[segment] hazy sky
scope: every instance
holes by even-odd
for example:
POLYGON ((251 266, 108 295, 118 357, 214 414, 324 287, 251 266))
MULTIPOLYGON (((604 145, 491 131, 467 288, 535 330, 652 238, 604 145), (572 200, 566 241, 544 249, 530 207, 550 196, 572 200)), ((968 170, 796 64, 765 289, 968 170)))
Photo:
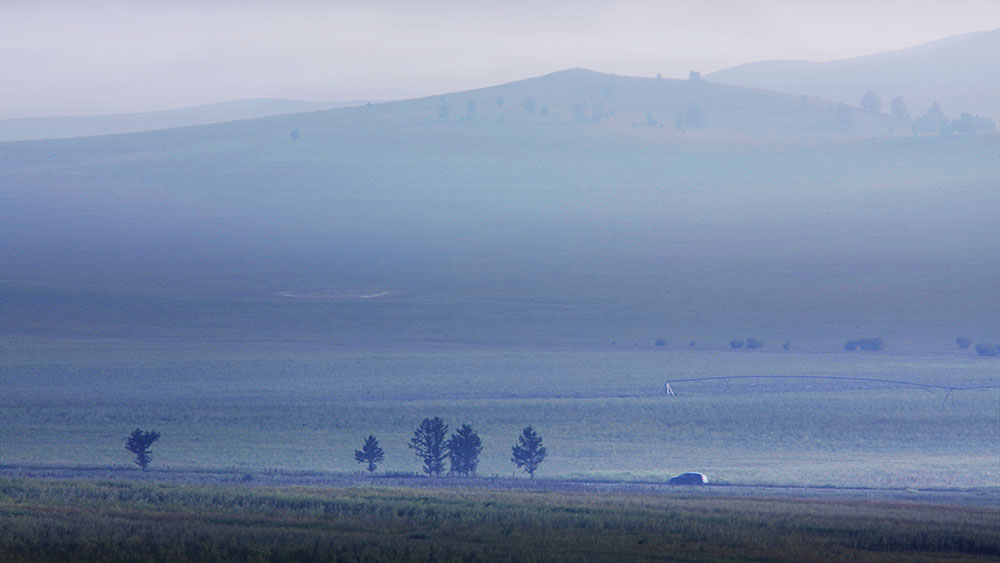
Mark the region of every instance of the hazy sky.
POLYGON ((322 101, 398 99, 486 86, 577 66, 625 75, 684 77, 691 68, 705 73, 742 63, 770 59, 831 60, 897 49, 952 35, 1000 27, 1000 0, 740 0, 611 2, 583 0, 478 2, 449 0, 329 1, 180 0, 50 1, 0 0, 0 118, 132 112, 186 106, 240 98, 275 97, 322 101))

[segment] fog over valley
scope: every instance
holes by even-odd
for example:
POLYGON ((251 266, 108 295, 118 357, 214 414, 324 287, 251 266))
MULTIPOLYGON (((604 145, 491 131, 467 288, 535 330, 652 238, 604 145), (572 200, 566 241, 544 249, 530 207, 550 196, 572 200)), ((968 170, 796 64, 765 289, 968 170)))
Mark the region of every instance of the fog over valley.
POLYGON ((0 318, 0 560, 682 561, 996 561, 1000 549, 1000 140, 1000 28, 996 3, 727 2, 521 3, 478 7, 451 2, 252 3, 8 3, 0 20, 0 318))

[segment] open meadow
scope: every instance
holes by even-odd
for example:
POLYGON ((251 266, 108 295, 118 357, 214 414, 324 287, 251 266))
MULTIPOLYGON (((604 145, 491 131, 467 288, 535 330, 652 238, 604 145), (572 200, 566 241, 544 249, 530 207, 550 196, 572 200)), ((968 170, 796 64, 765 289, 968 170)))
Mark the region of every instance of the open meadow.
POLYGON ((675 397, 663 394, 664 381, 701 377, 766 375, 774 376, 865 377, 953 387, 998 386, 997 360, 959 351, 919 355, 874 353, 664 349, 650 345, 593 349, 509 348, 338 349, 314 342, 281 342, 185 347, 97 339, 27 362, 27 356, 9 357, 0 374, 0 447, 3 465, 132 467, 132 456, 124 448, 125 437, 136 427, 161 431, 149 470, 204 468, 257 472, 275 470, 350 473, 361 469, 352 456, 367 434, 375 434, 387 454, 378 472, 420 473, 422 463, 406 445, 423 417, 441 416, 453 429, 468 422, 480 433, 484 447, 478 474, 512 477, 511 448, 524 425, 534 425, 549 451, 538 477, 662 481, 682 471, 704 471, 714 483, 900 488, 994 487, 1000 485, 1000 392, 996 389, 947 391, 886 383, 814 379, 755 379, 674 383, 675 397))
POLYGON ((995 561, 1000 554, 1000 516, 994 508, 958 507, 910 503, 874 503, 863 501, 809 501, 770 498, 749 499, 580 493, 433 489, 284 487, 279 489, 97 481, 54 481, 1 478, 0 491, 0 559, 12 562, 67 560, 135 561, 582 561, 901 561, 995 561))

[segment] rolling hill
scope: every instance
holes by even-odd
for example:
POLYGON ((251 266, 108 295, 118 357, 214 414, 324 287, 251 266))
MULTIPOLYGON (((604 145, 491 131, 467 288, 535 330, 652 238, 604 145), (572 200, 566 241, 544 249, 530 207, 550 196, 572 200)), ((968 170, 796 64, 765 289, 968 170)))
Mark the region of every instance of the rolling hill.
POLYGON ((310 102, 294 100, 263 98, 230 101, 192 107, 150 112, 89 116, 37 117, 0 120, 0 141, 14 141, 69 138, 145 131, 243 120, 276 115, 314 111, 361 105, 365 102, 310 102))
POLYGON ((900 95, 908 105, 910 113, 915 116, 922 113, 934 102, 938 102, 950 117, 956 117, 962 112, 986 116, 1000 124, 1000 33, 1000 28, 991 31, 968 33, 893 52, 821 63, 804 61, 767 61, 745 64, 711 73, 706 76, 710 81, 819 97, 854 105, 858 104, 867 91, 876 91, 881 97, 887 111, 890 99, 900 95))
POLYGON ((151 132, 0 144, 0 263, 0 329, 4 335, 55 334, 82 337, 261 339, 302 338, 357 345, 485 344, 597 345, 662 336, 727 341, 733 334, 817 342, 848 336, 881 335, 901 341, 941 341, 960 331, 996 338, 1000 281, 996 134, 922 137, 896 136, 892 118, 820 100, 712 83, 622 77, 572 70, 499 86, 414 100, 151 132), (686 121, 691 105, 700 106, 701 123, 686 121))

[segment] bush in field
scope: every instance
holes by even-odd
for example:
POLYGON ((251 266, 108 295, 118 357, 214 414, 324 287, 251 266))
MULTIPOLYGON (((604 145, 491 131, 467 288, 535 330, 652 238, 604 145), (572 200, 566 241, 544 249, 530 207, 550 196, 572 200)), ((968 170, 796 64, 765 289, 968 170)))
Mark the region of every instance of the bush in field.
POLYGON ((962 113, 959 118, 951 120, 946 126, 946 132, 965 134, 971 134, 980 131, 992 131, 996 130, 996 124, 991 119, 981 116, 966 113, 962 113))
POLYGON ((481 439, 469 424, 463 424, 458 431, 451 436, 446 445, 451 465, 450 472, 465 475, 475 475, 482 447, 481 439))
POLYGON ((978 343, 975 347, 976 352, 979 356, 988 357, 995 357, 1000 356, 1000 344, 978 343))
POLYGON ((730 341, 730 345, 731 349, 742 349, 745 343, 743 340, 735 340, 735 339, 730 341))
POLYGON ((358 463, 364 463, 371 475, 377 468, 377 464, 384 460, 384 451, 379 445, 377 440, 374 435, 369 435, 365 440, 361 450, 355 450, 355 458, 358 463))
POLYGON ((126 438, 126 449, 136 455, 135 463, 140 466, 144 472, 152 459, 150 447, 160 436, 159 432, 153 431, 145 432, 137 428, 126 438))
POLYGON ((444 468, 444 461, 448 454, 446 440, 448 427, 439 416, 432 419, 425 418, 414 432, 414 436, 410 442, 409 447, 415 450, 417 456, 421 458, 424 464, 423 471, 429 475, 440 475, 444 468))
POLYGON ((667 345, 667 341, 664 339, 660 338, 655 340, 654 345, 657 347, 664 347, 667 345))
POLYGON ((547 450, 542 444, 542 440, 530 425, 522 430, 522 434, 518 438, 518 443, 512 447, 512 456, 511 460, 518 468, 522 468, 533 479, 534 473, 547 455, 547 450))
POLYGON ((960 336, 955 339, 956 345, 961 349, 967 349, 971 346, 972 342, 969 338, 960 336))
POLYGON ((880 337, 873 338, 857 339, 848 341, 845 345, 845 350, 850 351, 880 351, 885 349, 885 341, 880 337))
POLYGON ((746 349, 758 349, 763 348, 764 342, 755 338, 748 338, 746 341, 746 349))
POLYGON ((791 350, 792 345, 790 341, 785 341, 782 345, 783 349, 787 351, 787 350, 791 350))

